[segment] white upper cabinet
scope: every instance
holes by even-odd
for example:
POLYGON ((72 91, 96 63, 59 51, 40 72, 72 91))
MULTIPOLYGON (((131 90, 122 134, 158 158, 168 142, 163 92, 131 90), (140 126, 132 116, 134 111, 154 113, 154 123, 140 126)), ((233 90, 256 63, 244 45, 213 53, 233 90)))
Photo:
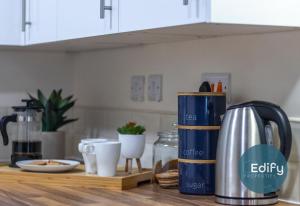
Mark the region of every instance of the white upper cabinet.
POLYGON ((26 12, 25 16, 26 16, 24 24, 25 24, 25 44, 34 44, 47 42, 56 41, 57 37, 56 22, 57 24, 57 0, 23 0, 26 5, 26 12))
MULTIPOLYGON (((97 37, 85 40, 91 45, 103 43, 104 40, 107 44, 114 44, 118 42, 123 45, 128 45, 136 43, 134 37, 124 34, 117 36, 102 37, 106 34, 128 32, 142 30, 149 30, 147 34, 140 32, 133 33, 142 39, 138 42, 142 42, 145 36, 155 35, 154 33, 164 33, 165 36, 170 36, 178 34, 190 34, 196 36, 210 36, 234 34, 244 34, 253 32, 276 31, 288 30, 292 27, 300 27, 300 0, 181 0, 2 0, 0 3, 0 45, 28 45, 45 43, 55 41, 84 38, 85 37, 97 37), (187 25, 188 29, 181 29, 187 25), (103 36, 98 39, 97 36, 103 36)), ((78 44, 84 47, 85 41, 78 41, 74 40, 70 44, 78 44)))
POLYGON ((22 30, 21 32, 22 26, 22 1, 20 0, 2 0, 0 3, 0 45, 21 45, 22 43, 22 30))
POLYGON ((209 22, 236 24, 265 25, 278 26, 300 26, 300 0, 209 0, 210 7, 211 13, 209 22))
POLYGON ((119 28, 120 32, 139 30, 180 25, 193 23, 196 22, 202 22, 206 20, 206 8, 207 0, 119 0, 119 28))
POLYGON ((260 25, 281 26, 300 26, 300 0, 234 0, 150 0, 119 0, 119 29, 121 32, 156 28, 196 23, 213 23, 236 24, 260 25))
POLYGON ((116 32, 118 31, 118 0, 58 0, 58 23, 57 27, 58 31, 58 38, 59 40, 79 38, 99 35, 116 32))

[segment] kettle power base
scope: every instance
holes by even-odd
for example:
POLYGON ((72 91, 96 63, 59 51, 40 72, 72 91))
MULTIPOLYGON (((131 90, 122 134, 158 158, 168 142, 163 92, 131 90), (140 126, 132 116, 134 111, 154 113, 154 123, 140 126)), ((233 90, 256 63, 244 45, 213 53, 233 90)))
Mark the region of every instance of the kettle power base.
POLYGON ((143 183, 150 183, 152 179, 153 175, 152 170, 144 168, 142 172, 138 172, 137 169, 133 169, 132 174, 126 174, 123 168, 118 168, 117 175, 113 177, 102 177, 94 175, 85 174, 84 165, 80 165, 75 169, 69 172, 59 173, 49 173, 27 172, 20 169, 14 168, 9 167, 8 164, 0 164, 0 183, 18 183, 31 184, 42 185, 65 186, 77 187, 94 188, 103 188, 117 190, 126 190, 131 189, 137 187, 143 183))
POLYGON ((278 196, 274 196, 263 198, 237 198, 225 197, 215 196, 216 200, 216 202, 221 204, 228 205, 273 205, 278 203, 278 196))

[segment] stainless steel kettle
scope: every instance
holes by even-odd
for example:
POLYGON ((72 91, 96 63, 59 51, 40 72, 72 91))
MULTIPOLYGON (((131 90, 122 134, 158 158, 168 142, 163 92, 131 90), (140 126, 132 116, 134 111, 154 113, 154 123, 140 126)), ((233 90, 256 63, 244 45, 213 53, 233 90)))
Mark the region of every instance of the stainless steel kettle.
POLYGON ((265 205, 277 203, 278 199, 276 192, 268 193, 269 194, 256 193, 246 188, 240 180, 239 173, 239 161, 244 152, 255 145, 268 143, 268 136, 272 138, 273 134, 267 131, 271 121, 277 123, 280 140, 280 150, 287 160, 289 158, 291 147, 292 137, 290 124, 286 115, 280 107, 271 103, 259 101, 253 101, 229 107, 226 112, 224 117, 219 135, 217 150, 216 169, 216 189, 215 193, 216 197, 216 202, 223 204, 240 205, 265 205))

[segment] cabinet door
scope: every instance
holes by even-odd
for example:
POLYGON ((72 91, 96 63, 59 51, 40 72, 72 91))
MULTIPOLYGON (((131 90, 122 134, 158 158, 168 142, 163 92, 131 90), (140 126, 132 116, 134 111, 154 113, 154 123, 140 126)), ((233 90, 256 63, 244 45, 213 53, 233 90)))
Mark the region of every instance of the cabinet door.
POLYGON ((95 36, 110 33, 118 31, 118 0, 74 0, 58 0, 58 40, 80 38, 84 37, 95 36), (101 5, 108 7, 111 6, 111 10, 107 10, 101 11, 101 5), (105 15, 101 17, 101 12, 105 15))
POLYGON ((2 0, 0 3, 0 45, 21 45, 22 43, 22 33, 21 28, 22 30, 22 1, 20 0, 2 0))
POLYGON ((47 42, 56 41, 56 21, 57 15, 56 11, 57 1, 55 0, 26 0, 26 18, 25 41, 26 44, 33 44, 47 42))
POLYGON ((222 23, 245 24, 263 25, 286 26, 300 26, 300 0, 286 0, 282 1, 276 0, 229 0, 223 1, 221 0, 217 1, 211 0, 211 22, 222 23))
POLYGON ((186 24, 192 23, 199 20, 199 5, 204 0, 119 0, 119 29, 121 32, 128 31, 148 29, 155 28, 171 26, 186 24))

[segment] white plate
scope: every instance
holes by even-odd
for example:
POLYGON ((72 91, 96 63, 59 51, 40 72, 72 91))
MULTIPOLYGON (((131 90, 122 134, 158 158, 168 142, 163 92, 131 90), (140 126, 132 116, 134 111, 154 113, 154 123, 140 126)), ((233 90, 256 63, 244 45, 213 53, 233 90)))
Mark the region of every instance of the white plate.
POLYGON ((32 163, 39 161, 50 161, 48 160, 27 160, 23 161, 19 161, 15 164, 22 169, 27 171, 40 172, 64 172, 69 171, 75 168, 80 164, 78 161, 68 160, 52 160, 55 161, 68 164, 69 165, 43 165, 45 166, 39 165, 33 165, 32 163))

